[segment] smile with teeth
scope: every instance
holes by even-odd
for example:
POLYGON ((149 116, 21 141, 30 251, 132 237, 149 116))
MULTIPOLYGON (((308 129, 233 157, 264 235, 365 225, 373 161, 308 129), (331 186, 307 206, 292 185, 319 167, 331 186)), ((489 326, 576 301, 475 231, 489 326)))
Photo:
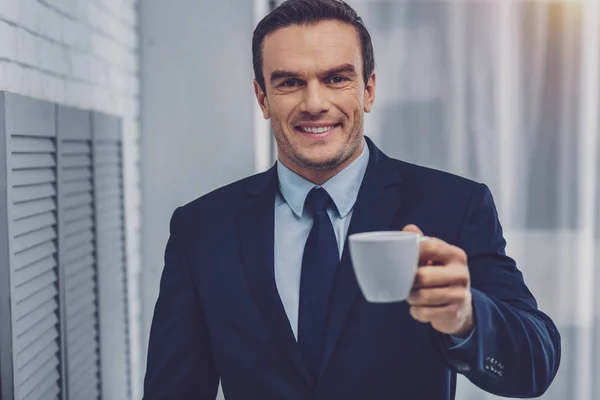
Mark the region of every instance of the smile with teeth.
POLYGON ((326 133, 334 129, 337 125, 338 124, 334 125, 333 125, 325 127, 298 127, 298 129, 306 133, 319 134, 326 133))

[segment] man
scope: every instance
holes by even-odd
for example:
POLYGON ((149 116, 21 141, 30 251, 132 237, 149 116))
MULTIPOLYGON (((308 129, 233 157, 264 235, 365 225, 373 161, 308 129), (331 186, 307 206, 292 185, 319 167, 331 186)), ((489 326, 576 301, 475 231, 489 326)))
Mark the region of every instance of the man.
POLYGON ((226 399, 411 399, 438 400, 454 398, 457 371, 488 392, 510 397, 536 397, 545 392, 557 372, 560 356, 560 336, 554 324, 537 306, 513 260, 504 254, 505 242, 488 187, 456 176, 388 158, 363 133, 363 116, 374 106, 376 83, 371 39, 361 20, 349 6, 338 0, 288 0, 263 19, 254 32, 253 45, 256 96, 265 118, 271 121, 278 148, 278 162, 270 170, 219 189, 175 211, 165 257, 165 265, 151 330, 144 399, 214 399, 220 378, 226 399), (432 237, 421 244, 420 264, 409 299, 401 303, 369 304, 360 292, 348 254, 345 237, 356 232, 403 229, 432 237))

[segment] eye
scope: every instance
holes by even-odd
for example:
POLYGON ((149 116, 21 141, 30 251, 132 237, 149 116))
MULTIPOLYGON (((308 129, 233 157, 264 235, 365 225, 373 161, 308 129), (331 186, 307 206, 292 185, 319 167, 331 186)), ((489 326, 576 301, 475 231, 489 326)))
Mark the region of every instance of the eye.
POLYGON ((292 87, 301 86, 302 82, 297 79, 292 78, 283 82, 278 86, 283 87, 292 87))
POLYGON ((340 75, 336 75, 329 78, 329 83, 335 84, 339 84, 344 82, 348 80, 349 79, 345 77, 340 75))

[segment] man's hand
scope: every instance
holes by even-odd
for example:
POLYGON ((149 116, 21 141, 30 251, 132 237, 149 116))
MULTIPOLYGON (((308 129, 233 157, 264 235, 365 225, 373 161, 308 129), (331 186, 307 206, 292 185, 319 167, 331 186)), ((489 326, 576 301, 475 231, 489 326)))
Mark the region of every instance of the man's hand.
MULTIPOLYGON (((430 238, 421 243, 419 265, 411 293, 407 300, 411 307, 410 312, 413 318, 424 323, 431 323, 432 327, 441 333, 453 335, 459 337, 467 337, 473 328, 473 313, 469 271, 467 265, 467 256, 463 250, 436 238, 430 238)), ((416 225, 408 225, 402 230, 423 234, 416 225)))

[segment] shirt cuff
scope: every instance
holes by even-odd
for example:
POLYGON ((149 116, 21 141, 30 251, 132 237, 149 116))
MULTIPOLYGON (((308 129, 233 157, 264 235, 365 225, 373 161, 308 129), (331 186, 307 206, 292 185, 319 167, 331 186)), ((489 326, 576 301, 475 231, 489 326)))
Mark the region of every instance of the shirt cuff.
POLYGON ((448 350, 452 350, 462 348, 466 348, 470 345, 472 344, 472 338, 474 337, 475 329, 477 328, 473 328, 473 329, 467 338, 460 338, 452 335, 448 335, 448 337, 450 341, 451 347, 448 348, 448 350))

